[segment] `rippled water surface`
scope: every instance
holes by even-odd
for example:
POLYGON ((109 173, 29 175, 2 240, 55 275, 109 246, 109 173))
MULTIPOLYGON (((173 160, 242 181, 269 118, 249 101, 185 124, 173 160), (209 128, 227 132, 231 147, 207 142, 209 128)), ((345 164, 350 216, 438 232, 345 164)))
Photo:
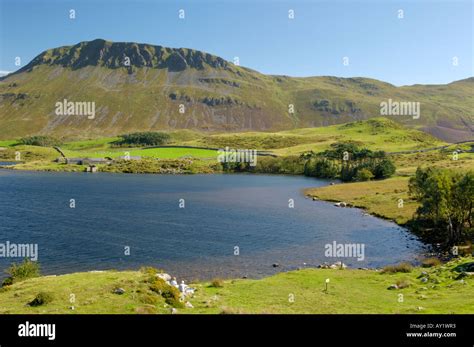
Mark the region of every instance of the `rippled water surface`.
MULTIPOLYGON (((380 266, 413 259, 421 253, 423 245, 395 224, 363 214, 361 210, 335 207, 331 204, 307 199, 302 193, 302 189, 329 184, 324 181, 297 176, 243 175, 160 175, 49 173, 0 170, 0 243, 38 243, 41 268, 45 274, 104 269, 136 269, 144 265, 152 265, 188 279, 208 279, 216 276, 229 277, 258 277, 305 266, 316 266, 323 262, 334 262, 339 259, 325 258, 325 245, 334 241, 341 243, 361 243, 365 245, 365 261, 359 261, 353 258, 341 259, 353 267, 380 266), (179 208, 180 198, 185 200, 185 208, 179 208), (76 208, 70 208, 70 199, 75 199, 76 208), (288 208, 289 199, 294 199, 294 208, 288 208), (130 247, 130 255, 124 255, 124 247, 130 247), (281 267, 273 268, 273 263, 280 263, 281 267)), ((17 258, 0 258, 0 269, 4 269, 17 258)))

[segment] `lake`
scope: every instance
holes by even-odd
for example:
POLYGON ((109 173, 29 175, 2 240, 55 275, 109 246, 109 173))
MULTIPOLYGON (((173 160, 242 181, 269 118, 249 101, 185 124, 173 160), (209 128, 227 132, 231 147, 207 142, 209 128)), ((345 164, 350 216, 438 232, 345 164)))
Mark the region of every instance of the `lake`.
MULTIPOLYGON (((257 278, 279 272, 305 267, 314 267, 324 262, 333 263, 341 259, 351 267, 378 267, 403 261, 413 261, 423 253, 425 246, 402 228, 393 223, 363 214, 361 210, 336 207, 332 204, 305 198, 303 188, 327 185, 328 181, 300 176, 234 174, 222 175, 159 175, 64 173, 14 171, 0 169, 0 243, 33 243, 38 245, 39 260, 43 274, 60 274, 78 271, 114 269, 136 269, 145 265, 154 266, 187 280, 220 277, 244 277, 257 278), (363 262, 353 258, 329 258, 325 256, 325 244, 340 243, 364 244, 365 256, 363 262), (289 198, 294 200, 294 208, 289 208, 289 198), (75 207, 71 209, 71 199, 74 199, 75 207)), ((19 258, 0 258, 0 269, 5 269, 19 258)))

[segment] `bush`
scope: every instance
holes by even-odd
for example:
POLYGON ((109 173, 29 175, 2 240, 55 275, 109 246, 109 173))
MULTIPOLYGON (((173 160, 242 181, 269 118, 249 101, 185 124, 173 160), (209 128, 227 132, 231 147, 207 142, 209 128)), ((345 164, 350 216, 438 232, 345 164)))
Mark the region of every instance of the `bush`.
POLYGON ((139 146, 154 146, 163 145, 169 142, 171 138, 169 134, 161 132, 138 132, 119 136, 123 139, 116 143, 120 145, 139 146))
POLYGON ((40 268, 39 264, 28 259, 26 259, 20 264, 13 263, 6 272, 10 275, 11 280, 10 284, 30 278, 37 277, 40 275, 40 268))
POLYGON ((304 168, 304 175, 321 178, 336 178, 338 175, 340 170, 338 165, 333 162, 333 161, 322 158, 323 159, 310 159, 306 164, 304 168))
POLYGON ((213 279, 210 286, 216 288, 222 288, 224 286, 224 282, 223 280, 219 278, 214 278, 216 279, 213 279))
POLYGON ((382 273, 407 273, 411 272, 413 268, 412 265, 406 262, 402 262, 402 263, 394 265, 390 265, 385 267, 382 269, 382 273))
POLYGON ((47 304, 53 301, 54 298, 52 294, 45 292, 41 292, 36 295, 36 296, 28 305, 35 307, 47 304))
POLYGON ((150 286, 150 290, 159 294, 164 298, 166 303, 176 308, 183 308, 184 304, 180 301, 181 295, 180 291, 175 287, 168 284, 161 278, 157 278, 150 286))
POLYGON ((184 303, 178 298, 177 300, 175 297, 168 297, 170 298, 166 298, 165 301, 167 304, 175 308, 183 308, 185 307, 184 303))
POLYGON ((59 146, 61 143, 61 141, 53 137, 40 135, 35 135, 37 136, 31 136, 20 139, 19 143, 25 145, 41 146, 44 147, 59 146))
POLYGON ((13 279, 10 277, 8 277, 4 279, 2 283, 2 287, 5 287, 13 284, 13 279))
POLYGON ((357 170, 356 179, 358 181, 370 181, 374 176, 371 171, 365 168, 363 169, 357 170))
POLYGON ((156 305, 158 302, 159 296, 151 294, 144 294, 139 297, 139 300, 143 303, 152 305, 156 305))
POLYGON ((154 280, 155 279, 157 274, 162 273, 164 273, 164 271, 160 269, 154 268, 156 267, 147 266, 143 266, 138 270, 142 273, 146 275, 151 277, 154 280))
POLYGON ((425 268, 429 267, 433 267, 441 265, 441 261, 437 258, 433 258, 435 257, 431 258, 428 258, 423 260, 422 263, 422 267, 426 267, 425 268))
POLYGON ((382 179, 390 177, 395 173, 396 169, 395 165, 393 163, 390 159, 386 158, 376 164, 374 168, 373 173, 376 179, 382 179))
POLYGON ((396 283, 396 284, 398 288, 399 289, 403 289, 409 287, 411 285, 409 281, 406 279, 399 279, 396 283))
POLYGON ((151 290, 161 295, 163 295, 161 294, 169 288, 167 287, 171 287, 171 286, 167 284, 164 280, 160 278, 155 278, 150 286, 150 290, 151 290))

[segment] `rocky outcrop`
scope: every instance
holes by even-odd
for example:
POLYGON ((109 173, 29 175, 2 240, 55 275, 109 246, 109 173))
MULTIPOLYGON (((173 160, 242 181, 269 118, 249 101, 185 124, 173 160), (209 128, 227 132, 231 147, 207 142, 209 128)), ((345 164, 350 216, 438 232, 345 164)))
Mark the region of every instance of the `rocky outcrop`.
POLYGON ((123 42, 111 42, 101 39, 97 39, 92 41, 81 42, 73 46, 67 46, 51 49, 43 52, 36 57, 27 65, 15 73, 30 71, 36 66, 44 64, 47 65, 57 65, 74 69, 79 69, 88 66, 102 66, 110 68, 122 68, 147 67, 161 69, 167 69, 172 72, 178 72, 189 68, 201 70, 207 67, 213 68, 230 69, 230 64, 222 58, 203 52, 190 49, 181 48, 177 49, 153 45, 123 42))

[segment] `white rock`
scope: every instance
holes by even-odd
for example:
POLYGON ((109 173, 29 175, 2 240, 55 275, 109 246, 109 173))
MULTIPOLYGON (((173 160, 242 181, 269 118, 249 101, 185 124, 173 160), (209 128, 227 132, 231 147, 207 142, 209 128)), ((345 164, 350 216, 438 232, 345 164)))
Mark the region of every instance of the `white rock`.
POLYGON ((160 274, 155 275, 159 278, 163 279, 165 281, 169 281, 171 280, 171 276, 169 274, 165 273, 158 273, 160 274))

